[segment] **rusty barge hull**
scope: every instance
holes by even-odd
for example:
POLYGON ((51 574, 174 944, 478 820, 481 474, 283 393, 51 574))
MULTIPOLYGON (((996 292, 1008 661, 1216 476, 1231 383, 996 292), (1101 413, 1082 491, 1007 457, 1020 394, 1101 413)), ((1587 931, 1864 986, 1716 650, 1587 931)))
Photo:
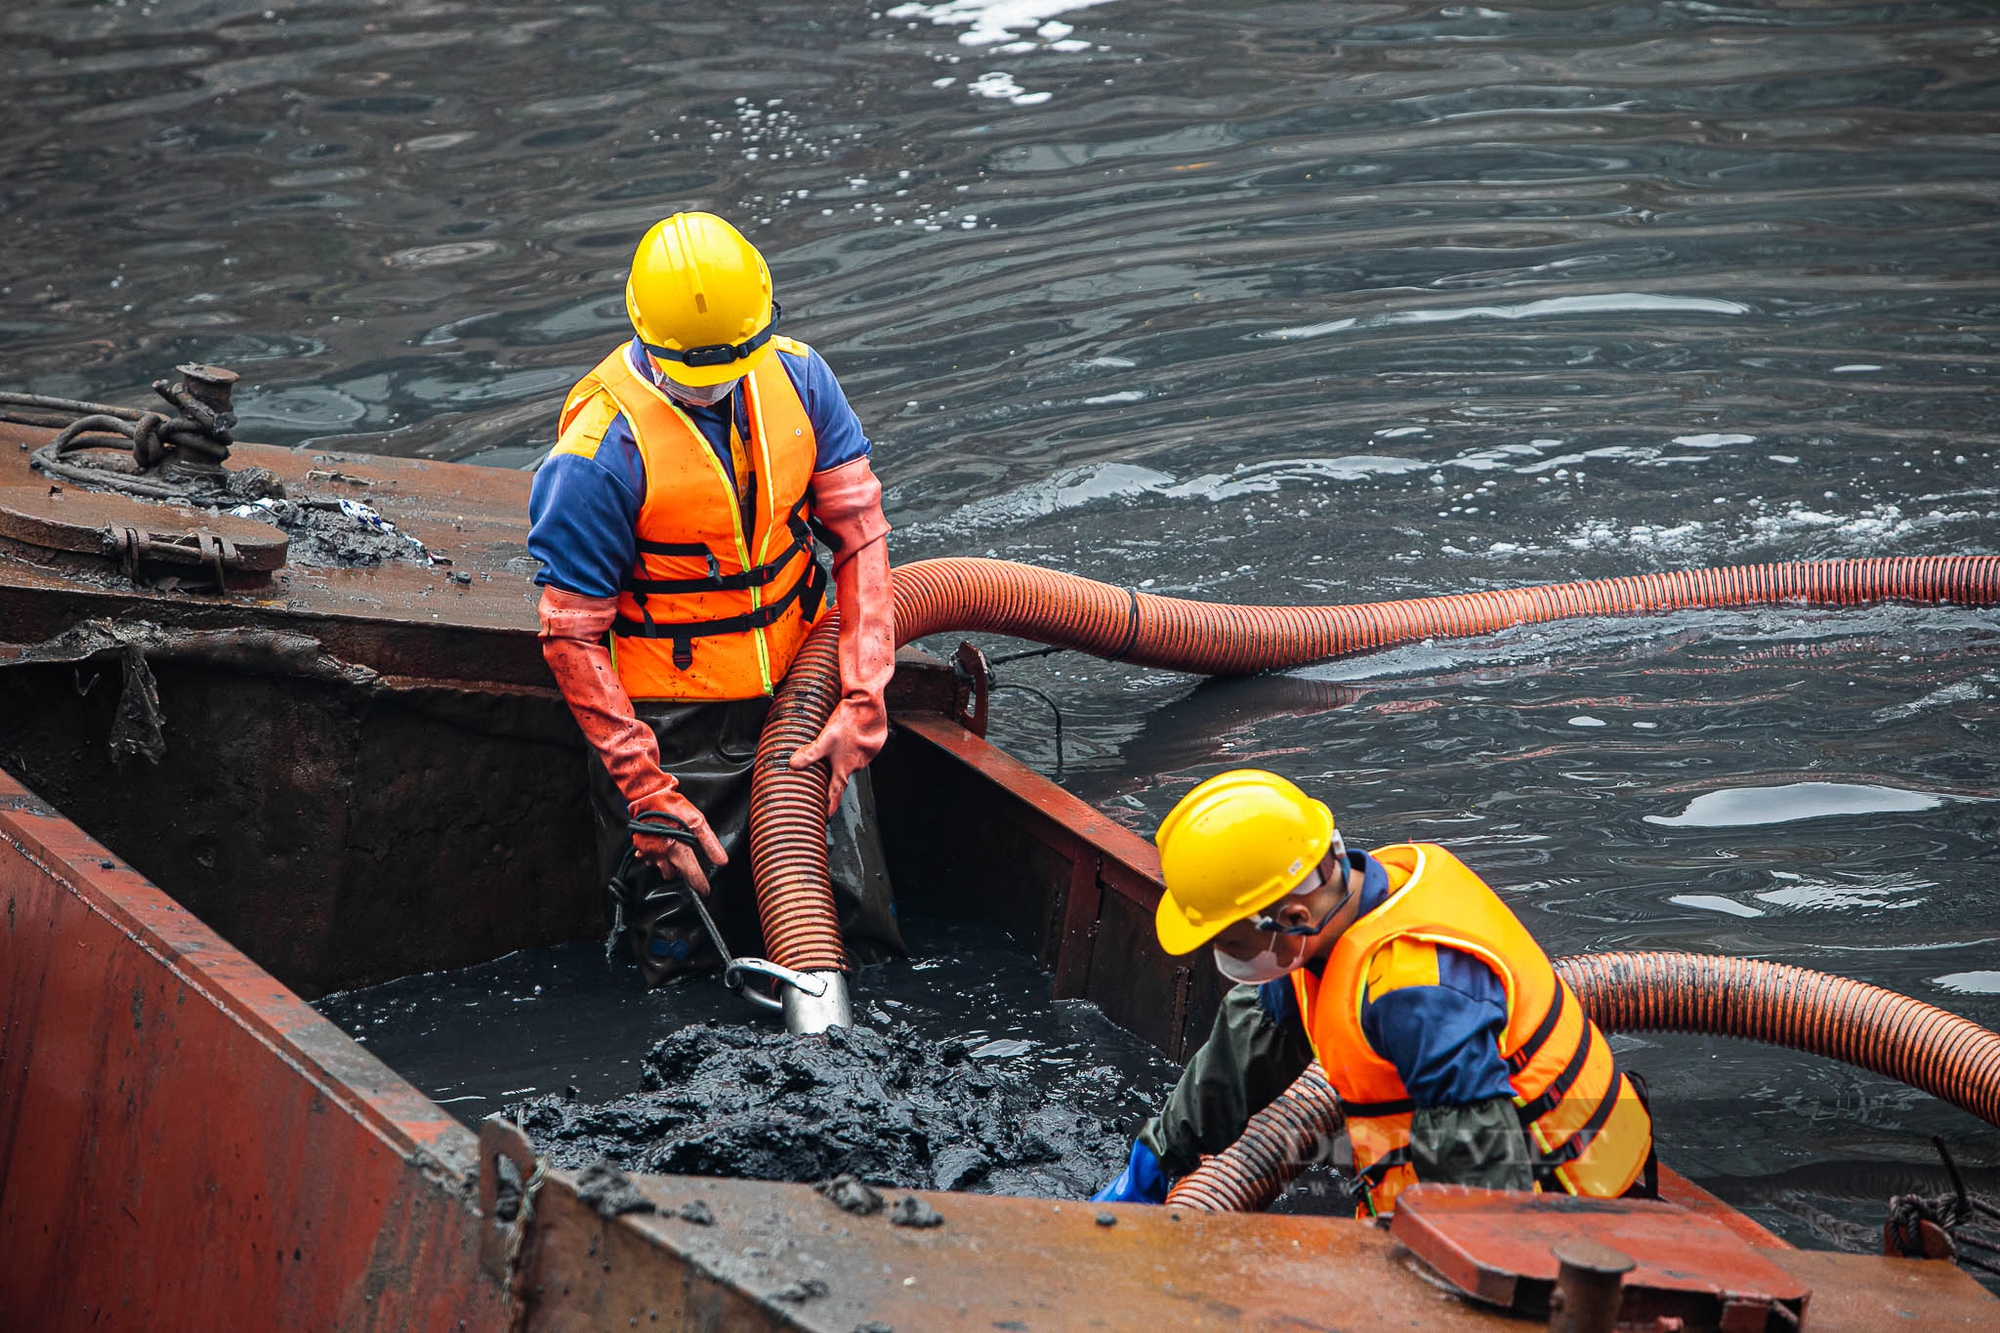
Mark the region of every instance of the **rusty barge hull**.
MULTIPOLYGON (((291 487, 357 493, 451 564, 278 571, 268 584, 214 595, 134 586, 87 558, 0 543, 0 1109, 0 1323, 20 1328, 798 1328, 1185 1327, 1522 1328, 1437 1286, 1390 1233, 1345 1219, 1236 1216, 956 1195, 928 1195, 948 1224, 922 1232, 841 1214, 802 1185, 635 1176, 658 1211, 604 1219, 563 1171, 542 1177, 529 1218, 506 1224, 478 1196, 518 1144, 480 1140, 317 1014, 299 997, 594 934, 600 926, 579 737, 541 667, 523 547, 527 478, 517 472, 240 447, 236 458, 272 469, 291 487), (157 728, 160 762, 112 754, 120 725, 157 728)), ((899 667, 892 742, 876 766, 877 796, 899 897, 912 910, 1040 921, 1040 956, 1058 995, 1082 997, 1177 1058, 1205 1031, 1220 992, 1213 974, 1162 956, 1149 940, 1159 869, 1151 845, 985 743, 982 713, 947 667, 913 653, 899 667)), ((1812 1286, 1811 1328, 1874 1329, 1921 1315, 1939 1328, 1994 1326, 2000 1305, 1948 1265, 1798 1252, 1669 1172, 1670 1195, 1812 1286)), ((0 486, 46 485, 24 462, 46 433, 0 426, 0 486)))

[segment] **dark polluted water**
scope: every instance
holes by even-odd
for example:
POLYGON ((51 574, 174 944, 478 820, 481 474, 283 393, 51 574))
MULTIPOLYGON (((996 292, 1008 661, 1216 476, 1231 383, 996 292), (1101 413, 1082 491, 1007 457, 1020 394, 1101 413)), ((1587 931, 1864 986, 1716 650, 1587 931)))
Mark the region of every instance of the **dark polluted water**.
POLYGON ((963 1189, 1075 1199, 1095 1191, 1122 1167, 1134 1127, 1171 1086, 1176 1068, 1082 1001, 1054 1001, 1032 954, 989 929, 906 920, 912 959, 862 968, 855 978, 856 1031, 795 1039, 708 977, 645 993, 629 966, 608 967, 597 944, 520 952, 461 972, 420 976, 323 998, 315 1007, 469 1124, 496 1110, 518 1120, 555 1164, 582 1168, 604 1156, 630 1169, 815 1182, 845 1172, 904 1188, 963 1189))
MULTIPOLYGON (((188 358, 235 366, 246 438, 521 466, 549 447, 563 391, 623 335, 623 269, 642 228, 679 207, 725 212, 768 253, 792 331, 828 355, 874 441, 898 560, 986 553, 1165 593, 1239 602, 1362 601, 1709 564, 1848 556, 1995 553, 2000 487, 1993 378, 2000 321, 2000 22, 1989 3, 1084 4, 1058 0, 755 4, 700 14, 641 4, 112 3, 0 12, 8 122, 0 148, 0 339, 12 388, 143 403, 152 377, 188 358)), ((1677 616, 1553 626, 1357 659, 1271 679, 1211 683, 1058 655, 1001 669, 1061 705, 1071 791, 1147 833, 1190 783, 1239 762, 1275 767, 1327 796, 1353 842, 1443 841, 1494 883, 1554 953, 1648 946, 1752 954, 1859 977, 2000 1025, 2000 618, 1987 611, 1889 609, 1677 616)), ((2000 1167, 2000 1133, 1911 1090, 1841 1066, 1719 1040, 1634 1035, 1618 1045, 1655 1088, 1663 1155, 1801 1244, 1847 1244, 1882 1211, 1862 1184, 1929 1167, 1936 1132, 1976 1171, 2000 1167)), ((560 1019, 512 1048, 457 1034, 506 1078, 422 1074, 422 1003, 362 1029, 374 1047, 467 1113, 575 1081, 593 1098, 630 1092, 661 1023, 634 1020, 616 1078, 597 1084, 560 1019)), ((993 738, 1051 770, 1054 730, 1042 704, 1002 694, 993 738)))

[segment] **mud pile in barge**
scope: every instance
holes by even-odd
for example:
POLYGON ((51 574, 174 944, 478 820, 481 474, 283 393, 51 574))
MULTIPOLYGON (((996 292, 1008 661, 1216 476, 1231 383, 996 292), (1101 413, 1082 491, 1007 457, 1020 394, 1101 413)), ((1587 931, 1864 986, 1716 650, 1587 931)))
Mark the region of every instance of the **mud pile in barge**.
POLYGON ((554 1165, 580 1169, 605 1156, 626 1169, 810 1183, 844 1173, 899 1188, 1081 1198, 1115 1174, 1130 1143, 1121 1127, 1069 1105, 1019 1075, 973 1061, 965 1043, 928 1041, 909 1026, 836 1028, 810 1038, 712 1022, 683 1029, 660 1041, 645 1055, 644 1091, 593 1105, 554 1095, 519 1104, 508 1112, 554 1165))

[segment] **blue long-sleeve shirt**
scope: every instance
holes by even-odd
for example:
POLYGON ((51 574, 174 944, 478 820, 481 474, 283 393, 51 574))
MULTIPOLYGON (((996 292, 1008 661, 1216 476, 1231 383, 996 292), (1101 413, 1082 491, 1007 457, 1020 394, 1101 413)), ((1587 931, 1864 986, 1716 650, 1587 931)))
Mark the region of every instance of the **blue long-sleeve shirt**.
MULTIPOLYGON (((622 413, 613 416, 598 439, 565 440, 537 470, 530 493, 528 551, 543 566, 533 581, 590 597, 615 597, 636 563, 636 523, 646 491, 644 463, 629 423, 622 413)), ((816 473, 868 456, 872 447, 828 364, 809 347, 800 356, 780 347, 774 352, 802 399, 817 440, 816 473)), ((682 406, 722 462, 725 474, 733 475, 731 455, 732 417, 737 440, 749 437, 747 409, 740 389, 714 407, 682 406)), ((636 338, 626 351, 638 373, 659 382, 636 338)))

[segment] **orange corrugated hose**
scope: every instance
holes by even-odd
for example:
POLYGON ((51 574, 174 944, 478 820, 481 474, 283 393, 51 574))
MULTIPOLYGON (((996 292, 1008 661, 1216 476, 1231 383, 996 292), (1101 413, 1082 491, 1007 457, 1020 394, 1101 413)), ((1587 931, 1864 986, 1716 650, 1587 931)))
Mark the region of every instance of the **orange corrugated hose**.
MULTIPOLYGON (((898 643, 946 632, 993 632, 1071 648, 1114 660, 1205 674, 1238 674, 1294 667, 1342 655, 1431 638, 1466 637, 1513 626, 1569 618, 1757 605, 1845 606, 1889 600, 1990 605, 2000 600, 2000 556, 1963 556, 1824 561, 1699 570, 1347 606, 1313 607, 1226 606, 1153 596, 1047 570, 988 559, 944 559, 911 564, 893 571, 898 643)), ((827 870, 824 811, 827 777, 824 764, 796 773, 786 767, 791 753, 814 737, 840 696, 834 620, 830 615, 809 637, 779 690, 761 739, 753 779, 750 839, 752 864, 767 955, 789 967, 812 971, 842 969, 845 961, 827 870)))
POLYGON ((1238 1140, 1219 1154, 1204 1159, 1195 1170, 1175 1183, 1164 1202, 1204 1211, 1262 1211, 1309 1165, 1325 1160, 1328 1143, 1343 1130, 1345 1116, 1342 1102, 1327 1082, 1316 1060, 1282 1093, 1263 1109, 1251 1116, 1238 1140))
MULTIPOLYGON (((1583 1008, 1605 1032, 1678 1031, 1738 1037, 1832 1058, 1894 1078, 2000 1126, 2000 1034, 1928 1004, 1863 982, 1764 960, 1667 952, 1617 952, 1555 959, 1554 966, 1573 988, 1583 1008)), ((1264 1208, 1313 1159, 1316 1145, 1341 1129, 1340 1105, 1315 1064, 1270 1106, 1253 1117, 1236 1144, 1205 1160, 1171 1189, 1166 1202, 1209 1211, 1255 1211, 1264 1208)))

